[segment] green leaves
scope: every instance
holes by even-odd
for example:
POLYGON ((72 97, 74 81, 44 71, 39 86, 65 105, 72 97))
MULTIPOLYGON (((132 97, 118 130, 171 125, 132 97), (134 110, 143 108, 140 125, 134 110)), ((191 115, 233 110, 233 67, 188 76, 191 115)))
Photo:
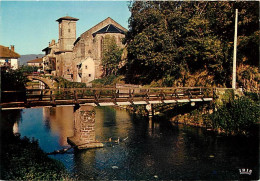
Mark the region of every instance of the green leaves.
POLYGON ((213 83, 217 85, 220 84, 225 86, 229 84, 231 72, 231 65, 233 54, 234 24, 234 12, 237 7, 239 10, 239 30, 238 63, 243 59, 248 59, 248 63, 255 65, 259 63, 256 59, 259 45, 258 36, 259 38, 258 23, 258 4, 255 2, 215 2, 159 1, 135 1, 130 5, 131 16, 129 20, 129 30, 126 36, 125 41, 127 45, 128 55, 126 78, 128 82, 133 83, 147 84, 163 79, 169 75, 178 78, 184 71, 193 74, 200 72, 207 71, 209 75, 213 75, 213 83))
POLYGON ((123 49, 121 49, 117 46, 115 38, 111 36, 107 35, 106 35, 103 42, 103 53, 102 64, 104 71, 104 76, 112 75, 112 74, 116 75, 120 65, 119 64, 121 60, 122 52, 123 54, 123 49))
POLYGON ((213 125, 215 129, 219 129, 223 131, 227 134, 249 134, 249 133, 256 122, 260 121, 259 119, 260 115, 259 109, 260 107, 258 103, 245 96, 234 99, 229 99, 229 101, 224 101, 224 104, 223 104, 216 109, 218 110, 214 112, 210 117, 213 122, 213 125))

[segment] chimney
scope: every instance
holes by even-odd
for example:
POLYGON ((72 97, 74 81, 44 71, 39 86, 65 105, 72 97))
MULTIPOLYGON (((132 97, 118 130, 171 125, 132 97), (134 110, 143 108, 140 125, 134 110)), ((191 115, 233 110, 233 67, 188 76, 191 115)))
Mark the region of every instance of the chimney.
POLYGON ((11 50, 14 51, 14 45, 11 45, 11 50))

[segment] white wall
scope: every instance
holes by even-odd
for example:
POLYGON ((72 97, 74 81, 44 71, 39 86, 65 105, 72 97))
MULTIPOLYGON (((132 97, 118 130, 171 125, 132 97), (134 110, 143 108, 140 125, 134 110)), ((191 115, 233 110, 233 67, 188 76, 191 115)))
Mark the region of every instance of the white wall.
POLYGON ((18 69, 18 59, 11 59, 11 69, 15 70, 18 69))
POLYGON ((95 79, 95 64, 93 59, 89 57, 84 61, 83 60, 82 65, 81 67, 82 71, 82 75, 81 82, 87 83, 95 79))
POLYGON ((0 65, 4 65, 7 59, 8 61, 9 62, 11 67, 10 68, 14 70, 18 69, 18 59, 13 59, 5 58, 1 58, 0 61, 0 65))

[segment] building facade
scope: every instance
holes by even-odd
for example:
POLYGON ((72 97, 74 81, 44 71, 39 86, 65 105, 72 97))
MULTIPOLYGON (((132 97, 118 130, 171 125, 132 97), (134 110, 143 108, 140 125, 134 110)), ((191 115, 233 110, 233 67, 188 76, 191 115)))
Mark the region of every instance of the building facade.
POLYGON ((40 58, 36 57, 36 59, 31 60, 27 61, 27 65, 30 66, 38 67, 40 69, 44 68, 43 67, 43 58, 40 58))
POLYGON ((125 36, 126 29, 116 22, 111 18, 108 18, 83 33, 76 39, 76 22, 79 20, 76 18, 66 16, 58 19, 59 25, 59 40, 56 44, 54 39, 47 48, 42 50, 45 51, 44 64, 44 70, 51 72, 57 76, 61 76, 71 81, 83 82, 87 83, 97 78, 101 77, 103 73, 102 64, 101 64, 103 49, 105 41, 104 41, 107 36, 114 38, 116 43, 119 47, 123 48, 122 40, 125 36))
POLYGON ((14 70, 18 69, 19 65, 18 58, 20 58, 20 55, 19 54, 15 52, 14 47, 12 44, 9 50, 9 47, 7 47, 0 45, 0 67, 10 68, 14 70))

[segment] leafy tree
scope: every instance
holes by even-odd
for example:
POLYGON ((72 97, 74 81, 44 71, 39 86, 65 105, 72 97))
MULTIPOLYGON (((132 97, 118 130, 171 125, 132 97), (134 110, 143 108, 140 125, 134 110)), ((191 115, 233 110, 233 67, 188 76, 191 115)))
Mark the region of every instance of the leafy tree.
POLYGON ((115 38, 108 35, 107 34, 104 38, 103 45, 103 52, 102 65, 104 69, 104 76, 113 75, 111 74, 117 75, 117 72, 119 68, 119 63, 120 63, 123 50, 117 46, 115 38))
POLYGON ((4 90, 10 91, 11 90, 25 90, 26 82, 27 84, 28 80, 26 76, 25 77, 22 71, 18 69, 19 70, 15 70, 1 71, 1 89, 4 90))
POLYGON ((129 21, 129 30, 126 36, 125 42, 127 43, 128 57, 126 77, 128 82, 145 84, 162 79, 173 80, 181 79, 184 86, 188 82, 188 78, 195 74, 199 75, 200 73, 205 71, 208 75, 213 77, 211 84, 219 84, 225 86, 229 86, 231 77, 233 50, 235 8, 239 8, 238 59, 238 64, 245 60, 244 62, 255 65, 259 45, 258 36, 259 38, 258 22, 259 8, 257 2, 202 2, 168 1, 136 1, 129 5, 131 15, 129 21))
POLYGON ((12 70, 4 71, 6 70, 1 70, 1 90, 4 91, 19 91, 17 92, 1 92, 1 96, 2 100, 1 101, 3 102, 8 101, 6 102, 24 100, 25 96, 26 82, 27 84, 28 80, 26 76, 24 76, 23 72, 18 69, 19 70, 12 70))

